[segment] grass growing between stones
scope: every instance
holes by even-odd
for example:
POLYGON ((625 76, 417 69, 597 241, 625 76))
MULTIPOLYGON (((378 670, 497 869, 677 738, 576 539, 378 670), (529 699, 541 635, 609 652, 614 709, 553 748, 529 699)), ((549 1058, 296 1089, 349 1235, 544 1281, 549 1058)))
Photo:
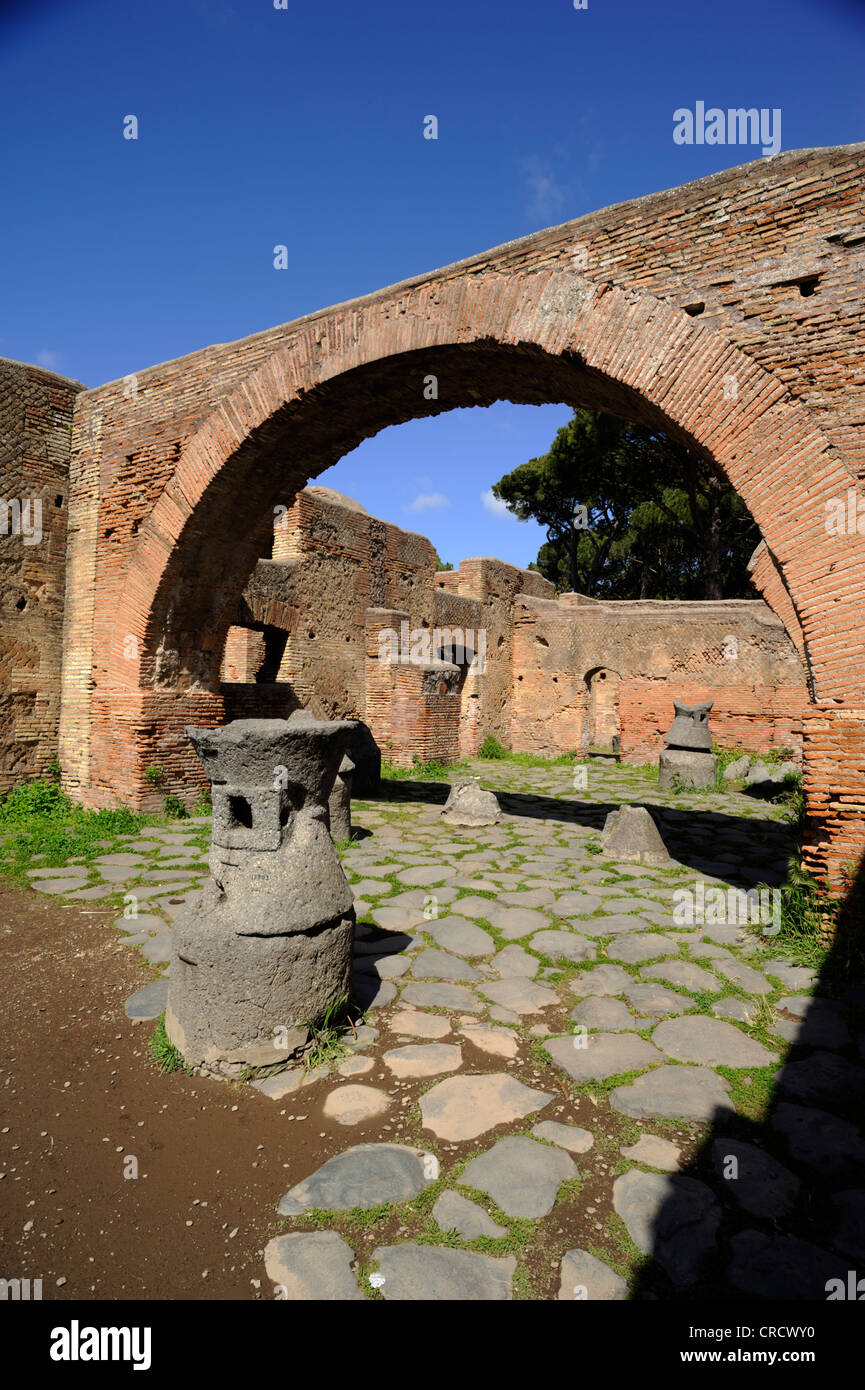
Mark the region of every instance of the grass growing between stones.
POLYGON ((722 1065, 718 1065, 713 1069, 730 1083, 729 1097, 737 1112, 753 1122, 762 1123, 766 1120, 775 1097, 776 1089, 775 1077, 778 1066, 772 1065, 764 1068, 736 1069, 722 1065))
POLYGON ((467 771, 467 765, 462 761, 446 765, 434 760, 423 762, 415 755, 414 761, 411 767, 398 766, 388 759, 382 758, 381 779, 386 782, 411 780, 420 778, 443 781, 447 780, 452 774, 467 771))
POLYGON ((0 833, 5 837, 4 854, 0 861, 0 871, 23 883, 29 882, 26 870, 39 861, 39 867, 53 867, 67 863, 74 855, 86 860, 105 850, 98 841, 113 841, 121 836, 136 834, 145 823, 145 818, 124 807, 109 809, 89 810, 72 801, 55 782, 37 781, 19 784, 0 800, 0 833))
POLYGON ((618 1214, 613 1211, 606 1214, 604 1222, 605 1232, 615 1253, 611 1259, 608 1253, 602 1257, 624 1278, 630 1282, 635 1277, 646 1258, 633 1241, 624 1222, 618 1214))
POLYGON ((326 1065, 331 1066, 352 1053, 348 1040, 349 1034, 356 1038, 355 1026, 358 1021, 365 1022, 365 1015, 352 1007, 346 997, 330 1003, 321 1021, 307 1023, 311 1044, 303 1060, 304 1071, 308 1073, 318 1067, 326 1065))
POLYGON ((186 1065, 182 1055, 168 1037, 165 1027, 165 1013, 160 1016, 155 1029, 148 1041, 148 1050, 151 1057, 156 1063, 160 1072, 166 1074, 179 1071, 191 1074, 192 1069, 186 1065))

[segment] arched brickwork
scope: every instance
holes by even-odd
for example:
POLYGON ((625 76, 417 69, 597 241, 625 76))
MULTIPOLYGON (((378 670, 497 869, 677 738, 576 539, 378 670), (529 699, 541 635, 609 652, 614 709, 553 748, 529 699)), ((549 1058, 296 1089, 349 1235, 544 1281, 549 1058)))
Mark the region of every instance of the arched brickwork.
POLYGON ((865 462, 853 388, 837 378, 837 363, 860 361, 862 305, 854 296, 862 266, 860 240, 864 147, 786 155, 600 214, 236 344, 215 347, 86 395, 76 418, 70 583, 83 586, 69 607, 61 753, 68 784, 95 802, 138 788, 154 747, 161 762, 186 759, 183 724, 220 718, 218 667, 237 599, 270 530, 274 509, 371 433, 413 417, 501 399, 592 406, 666 428, 713 459, 742 495, 760 529, 795 614, 814 692, 812 760, 806 745, 806 783, 815 818, 813 863, 835 877, 861 839, 865 783, 865 643, 859 598, 865 586, 865 536, 826 534, 826 504, 855 488, 865 462), (822 305, 798 292, 816 274, 822 305), (425 399, 430 376, 437 379, 438 399, 425 399), (737 206, 737 232, 729 227, 731 205, 737 206))

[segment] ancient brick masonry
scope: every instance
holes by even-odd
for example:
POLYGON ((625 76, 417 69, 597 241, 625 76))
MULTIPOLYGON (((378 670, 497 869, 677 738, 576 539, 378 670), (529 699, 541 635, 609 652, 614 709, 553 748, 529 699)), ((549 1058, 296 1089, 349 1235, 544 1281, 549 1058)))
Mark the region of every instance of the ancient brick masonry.
POLYGON ((802 744, 802 717, 808 701, 804 664, 779 618, 761 601, 673 602, 649 601, 603 602, 565 594, 558 602, 520 597, 515 615, 512 741, 517 750, 555 752, 609 748, 618 735, 623 758, 633 761, 656 760, 671 719, 673 698, 692 704, 711 699, 713 736, 723 746, 765 751, 774 746, 789 746, 798 758, 802 744))
POLYGON ((275 507, 288 507, 306 482, 380 428, 425 414, 502 399, 533 403, 557 401, 603 409, 667 430, 716 461, 748 505, 769 551, 762 592, 801 647, 812 701, 804 726, 810 864, 836 885, 851 843, 858 859, 865 836, 865 763, 861 756, 861 725, 865 717, 865 636, 860 609, 865 580, 865 528, 832 533, 825 525, 827 505, 859 490, 865 474, 865 387, 862 283, 865 259, 865 146, 786 153, 593 214, 307 318, 151 368, 76 397, 71 470, 60 755, 68 788, 96 805, 145 795, 147 763, 162 762, 179 786, 195 775, 182 726, 219 724, 227 711, 219 677, 225 638, 249 576, 269 542, 275 507), (430 375, 439 383, 434 400, 423 389, 430 375), (819 756, 809 756, 808 737, 818 739, 819 756), (781 587, 768 580, 769 557, 781 587))
POLYGON ((226 642, 222 690, 230 712, 291 712, 300 702, 320 717, 364 719, 391 760, 408 766, 414 757, 447 761, 475 752, 486 733, 519 751, 588 753, 618 741, 626 760, 655 760, 671 721, 672 701, 713 701, 712 728, 721 744, 762 751, 785 744, 801 757, 803 711, 808 703, 804 663, 780 620, 763 601, 677 602, 601 602, 571 593, 555 599, 553 589, 539 574, 489 559, 464 560, 457 571, 435 572, 435 551, 424 538, 368 516, 357 503, 326 488, 305 488, 274 532, 274 558, 260 561, 251 577, 226 642), (383 662, 381 636, 388 632, 404 636, 398 662, 383 662), (431 660, 403 660, 422 635, 429 634, 431 660))
POLYGON ((70 450, 74 399, 84 387, 40 368, 0 359, 0 566, 0 790, 43 773, 56 758, 59 719, 70 450))

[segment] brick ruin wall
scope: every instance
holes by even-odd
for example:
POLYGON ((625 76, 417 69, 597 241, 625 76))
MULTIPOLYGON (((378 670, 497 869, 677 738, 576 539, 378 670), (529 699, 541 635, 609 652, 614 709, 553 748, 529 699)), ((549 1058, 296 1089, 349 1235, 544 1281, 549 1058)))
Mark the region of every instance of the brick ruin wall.
MULTIPOLYGON (((451 759, 474 753, 487 733, 518 750, 554 753, 586 748, 592 742, 590 672, 604 667, 617 677, 616 711, 626 758, 653 757, 670 722, 672 699, 714 699, 713 726, 718 741, 760 750, 779 743, 801 750, 802 709, 807 700, 798 620, 769 551, 761 545, 752 564, 752 579, 788 624, 793 642, 764 604, 601 604, 573 595, 554 600, 552 587, 538 574, 489 558, 464 559, 458 571, 436 571, 435 549, 427 539, 370 516, 352 500, 314 486, 301 492, 274 528, 272 554, 257 562, 225 642, 221 682, 222 717, 284 717, 301 705, 321 716, 363 718, 394 763, 451 759), (485 669, 471 670, 471 649, 458 665, 432 650, 430 661, 382 663, 379 633, 406 630, 485 633, 485 669), (741 644, 734 678, 719 646, 733 634, 741 644)), ((78 384, 36 367, 0 360, 0 477, 9 533, 0 535, 0 789, 45 772, 57 755, 64 599, 66 589, 79 597, 85 578, 66 554, 71 424, 78 384), (26 506, 19 525, 11 503, 30 504, 30 537, 26 506)), ((173 759, 189 773, 183 728, 190 718, 190 698, 157 730, 131 703, 128 714, 146 765, 162 764, 174 785, 173 759)), ((191 716, 211 723, 217 706, 212 693, 202 691, 191 716)), ((125 730, 120 728, 103 753, 122 759, 125 730)))
POLYGON ((865 643, 861 619, 865 536, 823 533, 824 505, 865 480, 863 281, 865 266, 865 144, 785 153, 597 212, 294 322, 141 369, 134 377, 80 393, 75 403, 59 755, 66 788, 92 806, 143 801, 147 762, 164 761, 179 792, 198 774, 181 732, 185 722, 221 723, 228 708, 217 677, 226 631, 270 526, 272 510, 369 436, 411 417, 503 399, 538 404, 553 400, 610 411, 651 427, 667 428, 714 459, 742 496, 783 574, 807 650, 814 706, 806 723, 820 750, 805 754, 806 861, 822 881, 840 886, 848 839, 865 844, 865 761, 862 750, 865 643), (428 372, 448 380, 447 400, 419 404, 428 372))
POLYGON ((73 404, 82 386, 41 368, 0 359, 0 696, 0 790, 41 775, 57 760, 63 623, 66 573, 67 512, 73 404))
POLYGON ((399 765, 410 765, 413 759, 447 761, 473 752, 488 731, 507 741, 510 733, 512 610, 517 593, 552 594, 552 587, 536 574, 489 558, 464 561, 459 572, 437 572, 434 546, 424 537, 371 517, 357 504, 325 488, 305 488, 274 528, 272 556, 259 561, 247 585, 234 624, 229 628, 221 674, 227 716, 255 713, 257 699, 284 714, 301 705, 323 718, 352 717, 366 722, 386 755, 399 765), (483 629, 488 646, 484 673, 470 669, 475 646, 461 652, 449 643, 448 633, 465 648, 468 636, 483 629), (382 661, 381 633, 393 632, 399 644, 398 661, 382 661), (420 641, 414 659, 410 659, 412 640, 420 641), (446 643, 442 651, 435 646, 436 633, 446 643))
MULTIPOLYGON (((274 531, 273 555, 256 566, 227 639, 222 671, 226 711, 231 714, 284 713, 304 704, 321 717, 354 717, 366 721, 387 757, 406 766, 414 759, 446 761, 474 753, 487 733, 516 750, 552 754, 606 747, 615 729, 626 761, 655 759, 672 720, 673 700, 713 702, 711 725, 716 742, 759 752, 783 745, 801 761, 803 712, 809 701, 803 660, 780 619, 763 601, 677 602, 601 602, 577 595, 556 597, 542 576, 492 559, 465 559, 457 571, 435 572, 435 550, 425 538, 370 517, 357 504, 321 488, 307 488, 274 531), (447 629, 454 635, 484 632, 484 671, 471 669, 472 648, 458 665, 430 645, 430 660, 382 662, 380 634, 388 630, 409 639, 447 629)), ((776 572, 755 564, 751 577, 770 586, 776 572)))
POLYGON ((556 602, 521 597, 515 613, 513 746, 516 750, 552 753, 609 746, 611 729, 619 735, 622 758, 639 763, 656 759, 672 720, 674 698, 689 704, 712 700, 710 724, 716 744, 758 751, 787 746, 801 762, 803 713, 809 702, 804 664, 779 618, 760 600, 703 602, 599 601, 565 594, 556 602), (598 694, 606 680, 610 695, 598 694))

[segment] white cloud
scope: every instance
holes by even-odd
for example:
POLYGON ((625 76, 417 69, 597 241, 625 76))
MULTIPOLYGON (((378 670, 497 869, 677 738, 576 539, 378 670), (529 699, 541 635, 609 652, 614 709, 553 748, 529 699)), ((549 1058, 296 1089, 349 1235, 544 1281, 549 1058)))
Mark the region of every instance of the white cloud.
POLYGON ((42 350, 37 355, 37 363, 50 370, 57 370, 59 362, 59 354, 52 350, 42 350))
POLYGON ((452 505, 450 499, 441 493, 421 493, 403 509, 408 512, 423 512, 445 508, 452 505))
POLYGON ((567 199, 566 189, 557 179, 550 164, 535 156, 522 161, 521 167, 529 198, 526 209, 527 216, 535 221, 549 224, 561 220, 567 199))
POLYGON ((481 494, 481 498, 484 508, 493 515, 500 518, 515 519, 513 513, 509 511, 504 501, 498 498, 493 493, 491 488, 481 494))

